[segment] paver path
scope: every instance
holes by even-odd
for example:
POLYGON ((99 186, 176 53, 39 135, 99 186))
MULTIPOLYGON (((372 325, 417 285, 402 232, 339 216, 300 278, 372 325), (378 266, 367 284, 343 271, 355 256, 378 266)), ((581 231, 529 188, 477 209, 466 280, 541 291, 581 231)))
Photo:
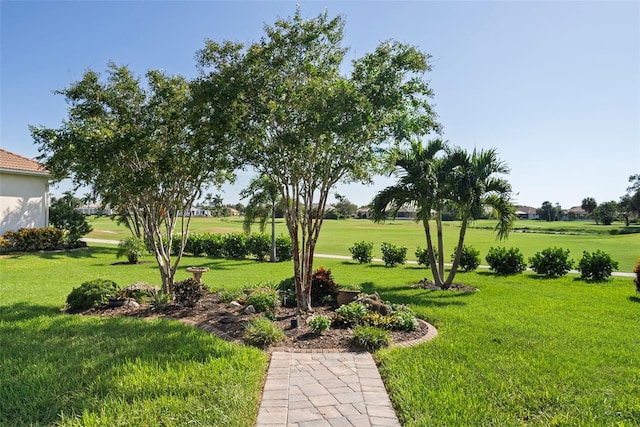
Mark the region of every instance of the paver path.
POLYGON ((365 352, 359 353, 301 353, 273 352, 263 392, 257 423, 257 427, 308 427, 323 426, 330 427, 355 426, 359 427, 374 426, 400 426, 399 422, 371 354, 365 352))

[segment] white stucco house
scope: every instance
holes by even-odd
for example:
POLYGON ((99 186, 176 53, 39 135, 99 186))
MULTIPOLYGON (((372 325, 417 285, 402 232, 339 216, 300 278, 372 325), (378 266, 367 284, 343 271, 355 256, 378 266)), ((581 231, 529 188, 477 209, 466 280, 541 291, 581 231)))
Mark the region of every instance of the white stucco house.
POLYGON ((0 148, 0 236, 9 230, 17 230, 21 228, 35 228, 48 226, 49 199, 49 173, 40 163, 0 148))

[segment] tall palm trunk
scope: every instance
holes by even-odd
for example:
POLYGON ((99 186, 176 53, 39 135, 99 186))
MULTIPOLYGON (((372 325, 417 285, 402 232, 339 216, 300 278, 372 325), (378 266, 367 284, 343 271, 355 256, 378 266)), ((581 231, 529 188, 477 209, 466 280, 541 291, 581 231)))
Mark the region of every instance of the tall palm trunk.
POLYGON ((446 281, 444 285, 446 289, 451 286, 459 265, 461 258, 463 245, 469 218, 469 213, 465 212, 462 219, 461 228, 452 267, 450 271, 446 281))

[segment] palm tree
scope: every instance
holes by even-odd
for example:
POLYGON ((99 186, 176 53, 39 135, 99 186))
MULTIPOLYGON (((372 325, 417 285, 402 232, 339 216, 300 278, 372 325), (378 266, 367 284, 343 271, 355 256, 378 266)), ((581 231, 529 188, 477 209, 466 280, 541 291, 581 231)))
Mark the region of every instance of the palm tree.
POLYGON ((445 159, 437 155, 445 150, 446 144, 440 140, 432 140, 424 148, 421 142, 412 142, 408 150, 399 149, 392 152, 390 160, 395 169, 394 173, 400 178, 395 185, 386 188, 378 193, 373 199, 370 210, 372 218, 377 222, 385 221, 389 211, 394 215, 402 206, 412 206, 416 208, 416 221, 422 221, 426 237, 428 255, 432 272, 434 276, 434 281, 437 286, 444 287, 444 267, 441 213, 446 201, 444 189, 444 169, 445 159), (437 230, 438 259, 436 260, 430 228, 430 220, 434 212, 437 230))
POLYGON ((271 239, 270 262, 277 262, 276 246, 275 223, 275 211, 280 199, 280 192, 275 182, 267 176, 262 175, 251 180, 248 187, 240 193, 241 198, 251 197, 245 209, 245 216, 243 224, 243 228, 246 234, 250 234, 252 223, 259 222, 260 227, 260 232, 264 232, 268 218, 271 217, 271 239))
POLYGON ((419 142, 413 142, 408 150, 396 150, 392 158, 396 174, 399 178, 398 183, 383 190, 376 195, 372 203, 371 213, 375 221, 383 221, 389 209, 396 212, 402 205, 412 205, 417 208, 416 221, 422 221, 425 232, 429 261, 435 284, 444 289, 451 286, 459 265, 468 222, 483 215, 487 206, 491 208, 498 221, 496 229, 499 240, 506 237, 516 217, 514 207, 510 204, 511 187, 507 180, 494 175, 509 173, 506 165, 498 159, 496 151, 492 150, 469 153, 459 148, 451 149, 440 140, 429 141, 426 148, 419 142), (452 268, 445 280, 442 213, 447 204, 453 205, 460 215, 461 227, 452 268), (430 226, 430 219, 435 219, 437 234, 437 252, 435 252, 430 226))
POLYGON ((498 222, 495 228, 498 240, 506 238, 516 218, 515 208, 511 203, 511 185, 507 180, 496 175, 509 174, 509 169, 505 163, 499 159, 495 149, 474 151, 470 154, 461 148, 456 148, 448 154, 446 170, 446 184, 449 193, 448 198, 458 210, 461 218, 461 226, 454 261, 448 277, 444 284, 445 288, 450 287, 459 265, 466 231, 469 221, 483 216, 488 208, 498 222))

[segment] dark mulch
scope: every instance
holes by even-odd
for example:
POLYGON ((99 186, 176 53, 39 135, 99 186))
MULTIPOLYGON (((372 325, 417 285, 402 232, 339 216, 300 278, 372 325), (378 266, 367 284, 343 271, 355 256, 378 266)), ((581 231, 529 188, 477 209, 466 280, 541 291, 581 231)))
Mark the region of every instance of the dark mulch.
MULTIPOLYGON (((158 318, 164 318, 180 320, 204 330, 239 342, 243 340, 245 328, 248 322, 255 318, 263 315, 259 313, 253 314, 243 314, 243 308, 234 308, 225 303, 220 302, 216 294, 208 294, 194 307, 187 307, 176 305, 169 305, 160 312, 152 310, 150 306, 145 304, 135 308, 127 307, 96 307, 81 313, 87 315, 114 316, 128 316, 151 319, 158 318)), ((352 331, 348 329, 333 328, 321 335, 315 335, 307 324, 309 317, 297 317, 295 308, 280 307, 275 311, 276 323, 285 333, 287 339, 275 343, 272 347, 299 349, 316 349, 361 350, 352 346, 352 331), (292 320, 298 318, 298 328, 292 328, 292 320)), ((424 323, 420 321, 420 328, 415 331, 391 331, 392 341, 397 344, 418 339, 427 334, 428 328, 424 323)), ((333 319, 335 306, 314 307, 313 315, 324 315, 333 319)))

